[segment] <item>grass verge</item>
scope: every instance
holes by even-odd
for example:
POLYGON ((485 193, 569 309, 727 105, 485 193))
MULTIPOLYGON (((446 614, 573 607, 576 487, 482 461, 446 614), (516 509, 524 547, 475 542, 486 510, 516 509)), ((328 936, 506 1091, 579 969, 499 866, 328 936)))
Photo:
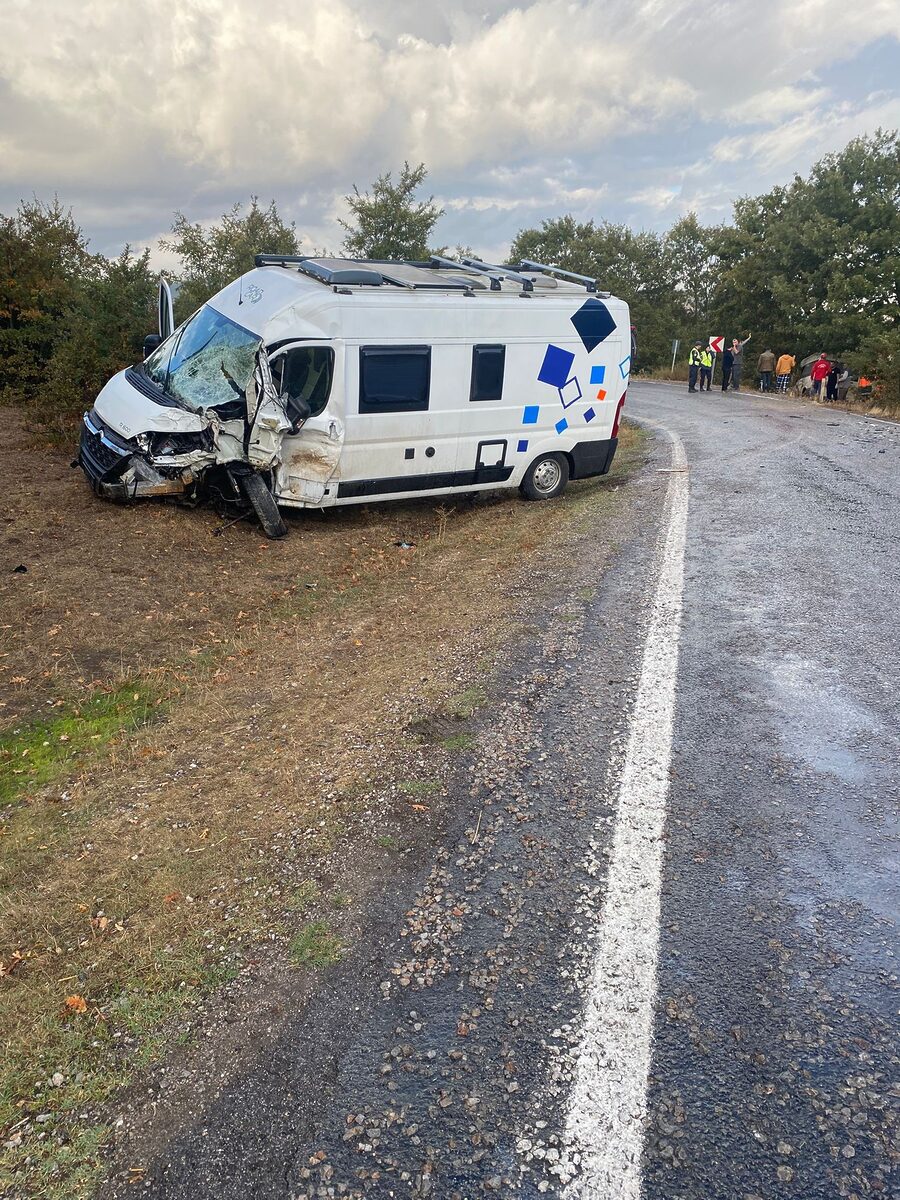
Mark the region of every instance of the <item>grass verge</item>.
MULTIPOLYGON (((325 969, 343 948, 321 910, 332 895, 330 921, 354 899, 334 889, 336 865, 353 853, 395 851, 409 843, 402 821, 416 821, 418 805, 375 804, 392 780, 412 779, 401 750, 412 722, 437 722, 427 743, 427 777, 403 787, 409 797, 431 795, 445 756, 471 747, 472 733, 464 727, 488 701, 488 670, 518 619, 502 589, 513 568, 587 524, 641 458, 641 433, 623 428, 614 477, 575 486, 558 504, 524 505, 512 496, 462 504, 387 506, 308 521, 301 535, 272 546, 251 535, 202 542, 182 523, 201 580, 186 594, 182 576, 171 582, 173 515, 149 508, 140 527, 142 589, 121 585, 116 611, 147 595, 147 611, 128 622, 150 665, 121 684, 122 650, 85 668, 87 652, 76 647, 31 672, 29 694, 48 717, 17 718, 2 736, 7 802, 0 818, 3 858, 0 906, 0 1019, 5 1053, 0 1068, 0 1117, 7 1143, 0 1161, 0 1195, 75 1200, 90 1195, 101 1172, 110 1100, 138 1072, 186 1035, 199 1002, 264 946, 300 968, 325 969), (76 659, 85 696, 72 704, 59 694, 64 663, 76 659), (380 811, 400 825, 378 826, 380 811)), ((20 644, 33 643, 40 620, 74 638, 64 605, 80 566, 74 561, 26 605, 11 591, 11 614, 22 613, 20 644)), ((97 518, 106 530, 135 514, 100 507, 97 518)), ((84 643, 92 647, 100 617, 92 612, 84 643)))
POLYGON ((114 739, 126 736, 162 714, 162 699, 151 684, 145 681, 130 681, 112 690, 95 694, 79 703, 67 706, 63 700, 54 701, 54 706, 58 711, 48 719, 24 722, 0 735, 0 804, 7 804, 26 794, 71 776, 104 751, 114 739))

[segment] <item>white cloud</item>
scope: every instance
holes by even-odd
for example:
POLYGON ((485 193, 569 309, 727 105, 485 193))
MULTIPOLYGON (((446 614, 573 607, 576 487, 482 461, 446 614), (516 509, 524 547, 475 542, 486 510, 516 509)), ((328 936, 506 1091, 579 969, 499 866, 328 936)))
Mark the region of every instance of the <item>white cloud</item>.
POLYGON ((841 147, 854 137, 877 128, 900 128, 900 97, 879 100, 875 105, 855 106, 844 102, 827 109, 816 109, 796 117, 773 130, 723 139, 712 147, 712 157, 716 162, 727 164, 751 160, 766 172, 780 169, 801 170, 823 155, 841 147))
POLYGON ((635 205, 641 218, 660 219, 702 202, 718 214, 744 183, 743 166, 788 172, 874 122, 900 125, 895 91, 849 104, 840 61, 879 38, 900 38, 900 4, 889 0, 779 0, 721 0, 706 6, 683 0, 338 0, 128 0, 5 0, 0 62, 0 152, 4 168, 3 196, 58 191, 63 199, 81 196, 77 215, 113 238, 148 238, 179 207, 193 218, 214 216, 251 192, 275 196, 313 245, 338 244, 343 193, 405 159, 426 161, 448 214, 440 238, 470 240, 464 222, 477 223, 497 245, 518 211, 522 220, 563 211, 597 217, 617 203, 635 205), (708 150, 700 155, 698 133, 714 127, 708 150), (716 140, 729 124, 736 135, 716 140))
POLYGON ((808 89, 787 85, 754 95, 726 108, 725 113, 726 118, 739 124, 773 124, 793 115, 810 110, 822 104, 831 95, 828 88, 814 88, 808 89))

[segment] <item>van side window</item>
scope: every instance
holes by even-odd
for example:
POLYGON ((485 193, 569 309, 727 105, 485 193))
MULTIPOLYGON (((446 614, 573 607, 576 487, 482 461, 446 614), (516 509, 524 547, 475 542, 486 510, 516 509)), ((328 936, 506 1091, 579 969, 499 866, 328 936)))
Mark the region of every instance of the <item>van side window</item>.
POLYGON ((272 378, 279 395, 305 400, 309 406, 311 417, 320 414, 326 406, 331 389, 334 355, 331 347, 295 347, 275 356, 271 361, 272 378))
POLYGON ((505 361, 505 345, 475 345, 473 349, 472 369, 470 391, 470 401, 483 401, 498 400, 502 398, 505 361))
POLYGON ((431 346, 379 346, 375 347, 360 347, 360 380, 359 413, 423 411, 429 408, 431 346))

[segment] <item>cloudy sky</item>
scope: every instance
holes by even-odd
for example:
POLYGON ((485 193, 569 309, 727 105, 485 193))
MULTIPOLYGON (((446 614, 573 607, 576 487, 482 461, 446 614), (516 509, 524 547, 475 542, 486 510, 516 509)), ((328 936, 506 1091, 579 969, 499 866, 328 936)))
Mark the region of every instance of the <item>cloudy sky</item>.
POLYGON ((72 207, 96 249, 115 254, 124 242, 153 245, 168 228, 174 208, 204 222, 254 192, 295 220, 307 246, 338 246, 344 193, 407 159, 428 164, 431 188, 447 210, 435 233, 442 243, 469 243, 485 254, 500 254, 518 229, 564 212, 661 229, 690 208, 709 221, 728 218, 732 199, 785 181, 858 133, 900 126, 900 1, 891 0, 526 0, 91 0, 0 0, 0 211, 9 212, 22 196, 58 197, 72 207))

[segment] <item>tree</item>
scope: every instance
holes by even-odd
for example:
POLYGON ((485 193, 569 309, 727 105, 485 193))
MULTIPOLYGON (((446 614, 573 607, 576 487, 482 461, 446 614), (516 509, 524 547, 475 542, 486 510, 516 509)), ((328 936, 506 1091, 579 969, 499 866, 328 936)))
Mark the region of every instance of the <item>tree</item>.
POLYGON ((361 193, 355 183, 352 195, 345 196, 354 220, 339 222, 347 234, 343 243, 343 250, 349 257, 375 259, 427 259, 429 255, 428 243, 435 225, 444 211, 434 203, 434 196, 425 201, 414 201, 414 194, 428 176, 423 163, 413 168, 405 161, 397 182, 393 184, 391 171, 377 177, 370 193, 361 193))
POLYGON ((608 290, 629 302, 632 321, 637 327, 641 366, 650 368, 666 363, 673 336, 683 336, 684 313, 679 305, 671 264, 667 261, 662 237, 652 232, 642 231, 636 233, 624 225, 590 220, 580 223, 568 215, 557 219, 543 221, 540 228, 520 231, 511 247, 510 262, 515 263, 523 259, 538 261, 595 278, 603 289, 608 290))
POLYGON ((858 349, 847 356, 849 363, 861 376, 865 375, 874 382, 874 399, 879 406, 900 414, 900 328, 895 326, 876 331, 864 338, 858 349))
POLYGON ((719 230, 702 226, 695 213, 690 212, 676 222, 663 239, 663 254, 665 258, 686 317, 694 324, 695 336, 707 337, 712 335, 709 327, 712 299, 719 271, 718 244, 722 237, 719 230))
POLYGON ((52 431, 64 427, 68 417, 78 415, 91 404, 108 379, 122 368, 141 359, 143 337, 156 329, 157 282, 149 264, 149 249, 136 257, 127 245, 116 259, 108 260, 98 256, 92 271, 82 279, 60 321, 59 336, 40 397, 41 415, 45 426, 52 431))
POLYGON ((732 328, 764 332, 768 339, 802 355, 824 349, 841 355, 855 350, 867 336, 896 327, 900 290, 900 140, 897 133, 880 132, 853 140, 839 153, 828 156, 813 166, 808 178, 796 176, 790 184, 756 197, 745 197, 735 202, 733 227, 722 229, 719 256, 725 266, 713 303, 732 328))
POLYGON ((70 209, 65 209, 56 197, 50 204, 35 200, 21 203, 13 217, 0 216, 0 403, 29 403, 38 394, 45 381, 45 374, 61 335, 61 321, 74 300, 81 278, 97 268, 97 260, 89 254, 85 237, 74 220, 70 209))
POLYGON ((252 195, 247 212, 239 202, 222 216, 218 224, 205 229, 199 222, 191 223, 182 212, 175 212, 171 237, 160 241, 161 247, 176 253, 181 261, 176 275, 181 286, 178 298, 176 319, 180 321, 207 301, 211 296, 243 273, 253 268, 255 253, 296 255, 299 251, 295 223, 286 224, 277 212, 274 200, 265 208, 259 205, 258 197, 252 195))

